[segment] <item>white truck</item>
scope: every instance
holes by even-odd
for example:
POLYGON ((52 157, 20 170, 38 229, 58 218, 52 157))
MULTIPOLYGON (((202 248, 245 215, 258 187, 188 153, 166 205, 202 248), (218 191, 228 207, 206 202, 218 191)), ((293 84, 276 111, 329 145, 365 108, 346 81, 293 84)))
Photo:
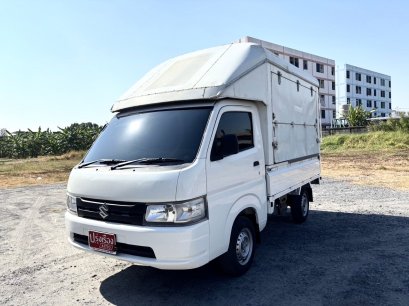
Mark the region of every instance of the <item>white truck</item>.
POLYGON ((248 270, 253 260, 256 243, 260 241, 260 232, 265 228, 268 214, 285 214, 290 206, 293 220, 297 223, 305 222, 309 211, 309 202, 313 200, 311 183, 320 183, 320 126, 317 79, 282 60, 258 44, 237 43, 190 53, 168 60, 151 71, 132 87, 112 106, 113 118, 101 133, 79 165, 75 166, 70 175, 67 188, 66 228, 70 243, 80 249, 159 269, 193 269, 217 258, 225 272, 239 276, 248 270))

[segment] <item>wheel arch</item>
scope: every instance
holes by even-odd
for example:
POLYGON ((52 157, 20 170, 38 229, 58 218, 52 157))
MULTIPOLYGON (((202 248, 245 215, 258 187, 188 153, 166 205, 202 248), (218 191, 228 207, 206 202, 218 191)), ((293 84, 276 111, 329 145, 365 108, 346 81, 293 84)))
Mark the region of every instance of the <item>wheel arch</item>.
POLYGON ((256 234, 256 242, 260 242, 260 215, 262 212, 261 205, 261 201, 254 194, 250 194, 242 197, 236 201, 230 210, 226 221, 224 235, 224 251, 227 251, 230 240, 231 233, 234 223, 238 216, 244 216, 250 219, 254 226, 256 234))
POLYGON ((311 185, 309 183, 307 184, 303 186, 302 186, 301 190, 306 190, 309 202, 313 202, 313 193, 311 185))
POLYGON ((240 216, 243 216, 251 220, 255 228, 256 242, 259 243, 261 242, 260 234, 260 230, 257 213, 255 209, 251 207, 248 207, 239 213, 239 214, 236 218, 240 216))

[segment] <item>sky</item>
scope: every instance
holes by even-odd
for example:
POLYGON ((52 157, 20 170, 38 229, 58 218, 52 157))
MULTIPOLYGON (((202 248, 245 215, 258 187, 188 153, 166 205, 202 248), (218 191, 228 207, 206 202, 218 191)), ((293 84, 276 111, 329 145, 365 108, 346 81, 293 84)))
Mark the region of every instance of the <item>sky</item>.
POLYGON ((338 67, 346 63, 390 75, 392 79, 392 108, 409 111, 408 71, 409 67, 409 1, 401 0, 380 1, 376 0, 309 0, 269 0, 234 1, 210 0, 203 1, 185 0, 162 1, 112 0, 71 0, 67 1, 43 0, 0 0, 0 127, 11 131, 43 128, 54 130, 74 123, 91 122, 103 125, 112 117, 111 106, 127 89, 152 68, 165 60, 187 52, 230 43, 244 36, 250 36, 335 60, 338 67))

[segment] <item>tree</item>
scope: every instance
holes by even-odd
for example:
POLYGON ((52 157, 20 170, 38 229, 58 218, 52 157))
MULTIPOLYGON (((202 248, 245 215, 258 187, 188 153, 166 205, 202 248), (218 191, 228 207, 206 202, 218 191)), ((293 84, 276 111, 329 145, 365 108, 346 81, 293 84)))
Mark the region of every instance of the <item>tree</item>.
POLYGON ((370 118, 370 112, 369 112, 365 110, 360 106, 355 107, 350 106, 349 109, 347 116, 347 120, 348 120, 350 126, 365 126, 368 124, 367 119, 370 118))

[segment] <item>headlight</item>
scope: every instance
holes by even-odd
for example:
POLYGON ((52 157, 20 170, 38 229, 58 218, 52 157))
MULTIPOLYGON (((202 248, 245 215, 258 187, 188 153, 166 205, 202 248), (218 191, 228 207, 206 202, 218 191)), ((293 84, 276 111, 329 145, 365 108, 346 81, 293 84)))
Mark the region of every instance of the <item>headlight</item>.
POLYGON ((69 211, 74 213, 77 214, 77 210, 76 197, 74 197, 70 195, 67 194, 67 208, 69 211))
POLYGON ((206 206, 204 198, 198 198, 190 201, 178 203, 172 203, 149 205, 147 207, 145 218, 146 222, 159 223, 190 223, 198 221, 202 219, 206 218, 206 206))

